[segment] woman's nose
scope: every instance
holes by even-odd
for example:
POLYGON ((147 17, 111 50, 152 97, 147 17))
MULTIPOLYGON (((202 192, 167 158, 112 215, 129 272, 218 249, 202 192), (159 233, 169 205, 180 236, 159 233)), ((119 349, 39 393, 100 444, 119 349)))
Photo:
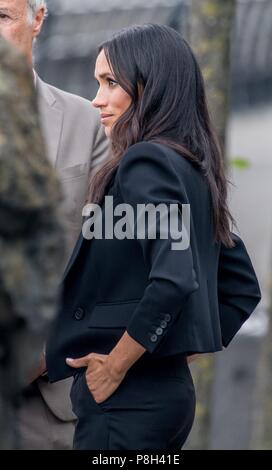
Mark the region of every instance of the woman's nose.
POLYGON ((98 108, 106 106, 106 101, 102 94, 100 90, 99 89, 95 97, 92 101, 92 105, 96 108, 98 108))

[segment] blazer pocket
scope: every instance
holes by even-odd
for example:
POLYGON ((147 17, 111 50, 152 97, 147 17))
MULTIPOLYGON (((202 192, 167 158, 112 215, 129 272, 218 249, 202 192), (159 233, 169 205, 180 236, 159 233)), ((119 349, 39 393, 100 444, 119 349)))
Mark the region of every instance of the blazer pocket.
POLYGON ((126 328, 130 320, 140 301, 141 300, 134 300, 132 301, 117 303, 97 304, 92 311, 90 319, 88 325, 89 328, 126 328))
POLYGON ((62 181, 69 179, 76 178, 85 175, 89 173, 89 164, 87 163, 81 163, 83 164, 79 164, 72 166, 64 168, 57 168, 56 170, 59 177, 62 181))

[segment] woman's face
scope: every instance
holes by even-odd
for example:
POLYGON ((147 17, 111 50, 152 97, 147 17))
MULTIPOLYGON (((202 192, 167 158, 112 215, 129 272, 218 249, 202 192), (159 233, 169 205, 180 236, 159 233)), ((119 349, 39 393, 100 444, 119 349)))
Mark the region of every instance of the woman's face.
POLYGON ((112 126, 117 120, 129 107, 132 100, 128 93, 118 84, 111 70, 103 50, 102 50, 97 57, 95 69, 95 77, 99 85, 99 89, 95 98, 92 102, 93 106, 100 109, 101 122, 104 126, 106 135, 110 137, 112 126))

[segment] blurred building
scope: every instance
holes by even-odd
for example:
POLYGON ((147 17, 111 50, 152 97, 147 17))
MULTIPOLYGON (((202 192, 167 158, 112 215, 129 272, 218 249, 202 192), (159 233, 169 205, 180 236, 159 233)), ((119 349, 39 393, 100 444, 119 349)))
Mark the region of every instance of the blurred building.
POLYGON ((71 91, 87 98, 91 97, 95 94, 97 87, 93 77, 97 46, 106 39, 111 37, 114 32, 132 24, 142 24, 151 22, 169 25, 180 31, 184 31, 187 14, 187 5, 185 1, 169 0, 131 0, 127 3, 120 0, 73 0, 48 0, 49 15, 43 29, 42 35, 39 39, 36 51, 36 67, 42 77, 48 82, 68 91, 71 91))
MULTIPOLYGON (((92 78, 97 47, 99 43, 110 37, 113 32, 132 24, 140 24, 151 22, 169 25, 176 29, 186 37, 189 29, 188 20, 189 0, 131 0, 127 3, 120 0, 72 0, 48 0, 49 14, 36 48, 36 66, 41 76, 49 82, 61 88, 89 98, 95 94, 96 84, 92 78)), ((267 99, 268 94, 272 97, 272 50, 270 45, 272 41, 272 0, 237 0, 236 19, 233 34, 233 81, 233 105, 247 104, 255 100, 267 99)))

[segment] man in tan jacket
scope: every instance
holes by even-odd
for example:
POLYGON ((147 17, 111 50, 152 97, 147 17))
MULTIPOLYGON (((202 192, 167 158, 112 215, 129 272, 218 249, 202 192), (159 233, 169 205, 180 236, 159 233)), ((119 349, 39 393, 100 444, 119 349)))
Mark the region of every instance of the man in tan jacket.
MULTIPOLYGON (((56 169, 62 184, 65 197, 64 208, 67 224, 67 238, 70 255, 81 228, 81 214, 91 173, 97 170, 109 155, 109 146, 100 123, 99 116, 88 101, 74 95, 62 91, 43 82, 34 71, 34 79, 38 95, 41 122, 50 161, 56 169)), ((69 395, 71 384, 70 379, 53 384, 48 383, 47 376, 41 365, 40 375, 25 391, 23 403, 19 415, 19 429, 21 436, 21 449, 71 449, 74 427, 74 416, 72 412, 69 395)), ((32 45, 35 38, 40 33, 46 12, 46 0, 0 0, 0 34, 26 54, 29 63, 32 67, 32 45)))

